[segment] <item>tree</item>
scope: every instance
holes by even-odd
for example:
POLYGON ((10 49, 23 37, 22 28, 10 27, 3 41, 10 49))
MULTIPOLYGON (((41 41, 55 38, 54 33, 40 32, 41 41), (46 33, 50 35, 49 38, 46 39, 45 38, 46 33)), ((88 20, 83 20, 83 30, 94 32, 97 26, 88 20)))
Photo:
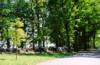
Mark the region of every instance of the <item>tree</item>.
MULTIPOLYGON (((20 28, 24 26, 24 25, 20 20, 20 18, 16 18, 14 23, 13 21, 11 24, 10 31, 9 36, 10 34, 11 40, 14 42, 12 43, 16 46, 16 50, 18 46, 20 46, 22 41, 26 41, 26 35, 23 30, 23 29, 20 28)), ((16 61, 17 59, 17 52, 16 54, 16 61)))

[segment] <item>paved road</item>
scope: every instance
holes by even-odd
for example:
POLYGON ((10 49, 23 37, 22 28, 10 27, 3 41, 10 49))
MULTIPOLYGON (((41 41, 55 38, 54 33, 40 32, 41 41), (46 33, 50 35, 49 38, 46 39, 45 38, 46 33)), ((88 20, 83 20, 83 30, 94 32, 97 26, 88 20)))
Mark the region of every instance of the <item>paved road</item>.
POLYGON ((47 62, 36 64, 39 65, 100 65, 100 51, 98 50, 94 50, 96 51, 86 52, 82 52, 76 55, 71 56, 63 58, 58 58, 60 59, 52 60, 47 62))

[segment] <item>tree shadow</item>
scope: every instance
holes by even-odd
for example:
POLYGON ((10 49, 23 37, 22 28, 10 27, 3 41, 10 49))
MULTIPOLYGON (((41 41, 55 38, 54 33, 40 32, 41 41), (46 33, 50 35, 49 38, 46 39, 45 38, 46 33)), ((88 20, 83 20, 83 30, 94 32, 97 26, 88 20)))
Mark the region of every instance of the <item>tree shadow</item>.
POLYGON ((3 60, 6 60, 1 58, 0 60, 5 61, 3 60))
POLYGON ((28 53, 30 54, 21 53, 23 54, 17 54, 20 56, 45 56, 58 58, 62 58, 62 57, 74 55, 76 53, 62 53, 57 52, 53 53, 40 53, 34 54, 28 53))

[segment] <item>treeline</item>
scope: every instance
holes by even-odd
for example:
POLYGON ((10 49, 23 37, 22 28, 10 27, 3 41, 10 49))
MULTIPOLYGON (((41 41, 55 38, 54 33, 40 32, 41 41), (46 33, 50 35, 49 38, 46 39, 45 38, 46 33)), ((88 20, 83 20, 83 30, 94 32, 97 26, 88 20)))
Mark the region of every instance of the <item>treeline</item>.
POLYGON ((38 46, 42 46, 45 47, 48 42, 53 43, 56 45, 56 48, 63 47, 65 46, 66 47, 68 52, 70 52, 72 48, 75 51, 83 50, 87 50, 91 48, 95 48, 95 40, 97 31, 100 29, 100 1, 98 0, 0 0, 0 34, 1 41, 4 40, 6 41, 7 48, 10 48, 11 46, 11 42, 13 42, 13 45, 23 48, 26 44, 27 41, 30 45, 32 42, 33 46, 33 50, 35 48, 35 44, 38 44, 38 46), (92 40, 92 43, 88 43, 91 42, 92 40))

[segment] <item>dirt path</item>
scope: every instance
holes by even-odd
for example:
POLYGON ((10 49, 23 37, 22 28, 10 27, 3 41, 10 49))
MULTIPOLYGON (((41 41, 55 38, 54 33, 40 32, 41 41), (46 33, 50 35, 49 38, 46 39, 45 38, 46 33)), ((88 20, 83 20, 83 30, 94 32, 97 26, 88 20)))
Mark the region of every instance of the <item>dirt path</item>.
POLYGON ((52 60, 47 62, 36 64, 39 65, 100 65, 100 51, 98 50, 94 50, 96 51, 86 52, 82 52, 76 55, 63 58, 58 58, 60 59, 52 60))

